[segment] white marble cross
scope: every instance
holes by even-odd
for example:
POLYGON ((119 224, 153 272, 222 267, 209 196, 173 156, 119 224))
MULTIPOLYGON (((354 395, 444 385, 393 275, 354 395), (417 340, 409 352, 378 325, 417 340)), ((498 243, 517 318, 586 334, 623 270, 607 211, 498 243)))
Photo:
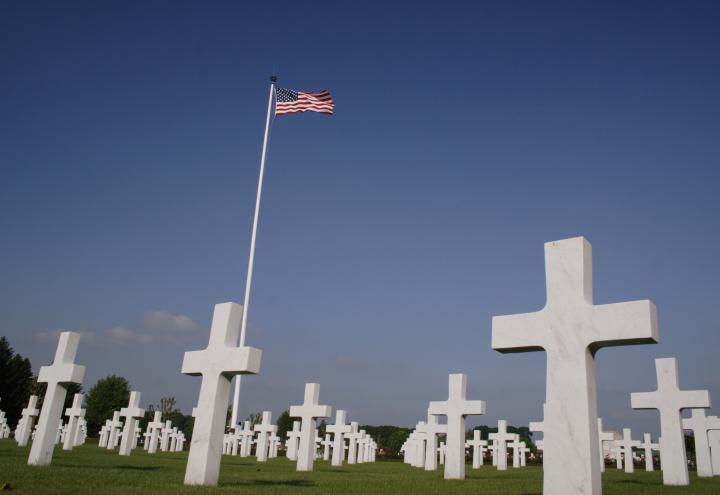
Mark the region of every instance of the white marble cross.
POLYGON ((631 406, 635 409, 655 409, 659 410, 661 427, 660 460, 663 476, 664 485, 689 485, 689 479, 686 450, 681 421, 681 410, 688 408, 710 408, 710 398, 707 390, 687 391, 680 391, 676 358, 657 358, 655 362, 658 388, 655 392, 631 393, 631 406))
MULTIPOLYGON (((326 431, 334 435, 334 440, 332 454, 331 466, 342 466, 344 458, 344 435, 351 432, 351 428, 350 424, 346 424, 347 414, 345 410, 336 410, 335 420, 335 424, 326 426, 326 431)), ((290 436, 290 432, 288 432, 288 436, 290 436)))
POLYGON ((414 431, 416 440, 414 458, 415 462, 411 465, 424 470, 428 435, 427 437, 427 429, 425 421, 421 421, 416 424, 414 431))
POLYGON ((333 436, 329 433, 325 433, 325 438, 321 443, 323 446, 323 460, 326 461, 330 460, 330 453, 331 447, 333 443, 331 437, 333 436))
POLYGON ((79 421, 85 410, 82 407, 84 395, 80 393, 74 394, 72 407, 65 410, 65 415, 68 416, 68 431, 64 439, 63 446, 63 450, 71 450, 75 445, 79 421))
POLYGON ((513 439, 509 446, 513 451, 513 461, 512 468, 520 468, 520 451, 521 445, 520 438, 519 434, 515 434, 513 439))
POLYGON ((483 415, 485 411, 485 402, 481 400, 467 400, 467 378, 466 374, 449 374, 449 397, 447 401, 437 402, 430 402, 428 413, 435 416, 443 415, 447 417, 446 460, 444 474, 444 479, 465 479, 465 457, 464 453, 465 435, 465 417, 469 415, 483 415))
POLYGON ((427 420, 425 426, 427 447, 426 447, 425 470, 428 471, 435 471, 438 466, 438 434, 447 434, 447 424, 439 424, 439 416, 428 414, 427 420))
POLYGON ((28 406, 21 411, 21 415, 22 427, 19 432, 16 432, 16 439, 18 446, 23 447, 27 445, 34 426, 34 418, 39 414, 39 410, 37 408, 38 397, 35 395, 31 395, 29 399, 28 406))
POLYGON ((660 446, 656 443, 652 443, 651 437, 650 433, 644 433, 644 441, 640 444, 640 448, 644 449, 645 454, 645 467, 646 471, 650 472, 654 471, 653 450, 658 450, 660 446))
POLYGON ((696 459, 698 477, 713 477, 713 470, 708 435, 709 430, 716 430, 720 429, 720 419, 716 416, 705 416, 705 409, 694 408, 691 412, 691 417, 682 420, 683 429, 693 430, 696 459))
POLYGON ((544 492, 559 495, 582 493, 589 495, 601 494, 601 482, 598 456, 597 409, 595 366, 595 353, 603 347, 657 342, 656 307, 648 300, 594 306, 592 291, 592 263, 591 246, 583 237, 545 243, 547 301, 545 307, 536 313, 493 317, 492 348, 501 352, 521 352, 545 350, 547 357, 546 403, 544 446, 544 492))
MULTIPOLYGON (((348 464, 356 464, 357 460, 356 454, 357 452, 357 441, 360 437, 359 428, 359 423, 354 421, 350 423, 350 432, 345 435, 349 440, 348 451, 348 464)), ((413 454, 408 452, 407 455, 410 456, 413 454)))
POLYGON ((109 429, 108 442, 106 447, 109 451, 113 449, 117 446, 118 440, 118 436, 121 428, 123 424, 120 420, 120 411, 113 411, 113 417, 109 424, 108 423, 109 429))
POLYGON ((300 431, 301 423, 300 421, 294 421, 292 430, 287 432, 286 434, 288 438, 286 444, 287 447, 286 452, 286 456, 289 460, 293 461, 297 461, 297 457, 298 445, 301 433, 300 431))
POLYGON ((48 383, 38 423, 37 432, 31 448, 27 464, 34 465, 47 465, 51 464, 57 429, 60 423, 67 391, 67 385, 74 383, 81 384, 84 377, 86 367, 74 364, 80 338, 80 334, 75 332, 61 332, 54 360, 52 365, 41 367, 38 376, 38 383, 48 383))
POLYGON ((307 383, 305 386, 304 403, 301 405, 291 406, 288 414, 292 417, 297 417, 301 418, 301 434, 298 454, 297 471, 312 471, 314 460, 315 447, 314 438, 316 423, 316 418, 330 417, 332 410, 331 406, 319 405, 319 401, 320 385, 316 383, 307 383))
POLYGON ((489 439, 494 441, 494 444, 496 449, 494 453, 496 465, 498 470, 507 470, 507 442, 514 440, 515 434, 507 432, 507 420, 498 420, 498 432, 489 434, 489 439))
POLYGON ((172 421, 170 420, 166 420, 165 424, 161 431, 160 451, 165 452, 169 451, 170 445, 170 437, 173 432, 172 421))
POLYGON ((473 469, 479 469, 483 464, 483 458, 484 452, 488 442, 481 439, 481 430, 474 430, 473 435, 473 439, 466 442, 466 446, 473 449, 472 461, 472 465, 473 469))
POLYGON ((119 454, 125 456, 129 456, 131 453, 135 439, 135 419, 144 417, 145 411, 144 409, 139 407, 141 395, 141 393, 136 391, 131 391, 129 399, 128 406, 120 410, 120 416, 126 418, 123 430, 122 440, 120 445, 119 454))
POLYGON ((254 434, 251 421, 245 421, 243 425, 243 429, 238 432, 238 434, 241 438, 240 443, 240 457, 247 457, 251 455, 251 449, 253 441, 254 434))
POLYGON ((275 434, 277 431, 277 426, 272 424, 272 411, 263 411, 262 416, 262 423, 254 425, 254 431, 257 432, 256 449, 256 457, 258 462, 266 462, 268 458, 269 446, 268 442, 270 434, 275 434))
POLYGON ((711 459, 713 472, 714 476, 720 476, 720 430, 712 430, 708 432, 708 440, 711 451, 711 459))
POLYGON ((241 305, 234 303, 223 303, 215 305, 208 346, 204 350, 185 353, 182 366, 182 373, 195 376, 200 375, 202 379, 193 431, 184 482, 188 485, 217 485, 220 470, 221 452, 230 388, 230 383, 233 376, 243 374, 255 374, 259 372, 262 354, 259 349, 237 346, 243 310, 241 305))
POLYGON ((148 423, 147 427, 147 431, 150 432, 149 445, 147 448, 149 454, 153 454, 157 452, 158 442, 158 438, 162 431, 164 424, 161 419, 161 411, 155 411, 153 421, 148 423))
POLYGON ((623 453, 626 473, 634 473, 634 462, 633 447, 640 447, 640 441, 632 440, 632 433, 630 428, 623 428, 623 438, 617 441, 617 445, 621 448, 623 453))
POLYGON ((610 442, 615 440, 615 434, 612 432, 607 432, 603 430, 603 423, 602 418, 598 418, 598 440, 601 472, 605 472, 605 455, 604 442, 610 442))

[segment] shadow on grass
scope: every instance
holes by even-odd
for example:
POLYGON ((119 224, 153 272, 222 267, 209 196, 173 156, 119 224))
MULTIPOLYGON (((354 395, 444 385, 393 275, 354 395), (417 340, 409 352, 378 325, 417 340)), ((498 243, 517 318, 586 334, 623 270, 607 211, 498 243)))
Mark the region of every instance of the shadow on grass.
POLYGON ((163 468, 156 466, 144 466, 122 465, 94 466, 90 467, 86 465, 64 464, 57 464, 63 468, 77 469, 90 470, 125 470, 136 471, 149 472, 158 471, 163 468))
POLYGON ((244 481, 220 483, 219 486, 228 487, 267 486, 281 486, 304 487, 310 487, 315 486, 314 482, 306 480, 287 480, 283 481, 271 480, 248 480, 244 481))

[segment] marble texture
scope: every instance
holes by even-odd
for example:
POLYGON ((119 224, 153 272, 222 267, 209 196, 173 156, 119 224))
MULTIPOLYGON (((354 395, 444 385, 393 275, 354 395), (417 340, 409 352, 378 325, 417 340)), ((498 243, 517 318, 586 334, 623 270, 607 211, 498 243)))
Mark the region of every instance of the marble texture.
POLYGON ((245 346, 238 348, 238 343, 243 307, 235 303, 230 302, 215 305, 208 346, 205 350, 185 352, 182 365, 182 373, 193 376, 202 376, 200 391, 184 481, 186 485, 199 485, 216 486, 219 476, 222 444, 231 380, 234 376, 244 374, 257 374, 260 369, 262 353, 259 349, 245 346))
POLYGON ((344 410, 336 410, 335 421, 333 425, 326 426, 326 431, 333 434, 333 442, 331 466, 342 466, 344 458, 344 435, 351 432, 351 428, 350 424, 346 424, 347 416, 347 412, 344 410))
POLYGON ((121 409, 120 416, 125 418, 122 439, 119 451, 119 455, 126 456, 130 455, 136 438, 135 434, 136 428, 136 419, 143 418, 145 414, 145 408, 139 408, 141 393, 136 391, 131 391, 127 407, 121 409))
POLYGON ((297 471, 312 471, 315 454, 315 442, 314 442, 316 423, 317 418, 329 417, 332 412, 332 407, 324 405, 319 405, 319 401, 320 385, 316 383, 309 383, 305 384, 304 403, 301 405, 291 406, 289 412, 290 417, 297 417, 301 418, 301 433, 298 454, 297 467, 297 471))
POLYGON ((682 427, 687 430, 692 430, 694 439, 697 469, 697 473, 698 477, 713 477, 713 471, 709 441, 708 432, 712 430, 720 430, 720 419, 716 416, 706 416, 704 409, 696 408, 691 410, 691 417, 682 420, 682 427))
POLYGON ((657 391, 631 394, 631 406, 635 409, 658 409, 660 416, 661 431, 660 452, 660 462, 662 469, 664 484, 677 486, 688 485, 689 479, 686 450, 681 420, 681 411, 687 408, 710 408, 710 399, 708 390, 680 391, 677 363, 676 358, 659 358, 655 360, 657 381, 657 391))
POLYGON ((465 417, 471 415, 483 415, 485 411, 485 402, 481 400, 467 400, 467 375, 460 373, 449 375, 449 395, 446 401, 429 402, 428 415, 439 416, 445 416, 447 420, 446 450, 444 479, 465 479, 465 417))
POLYGON ((597 425, 597 406, 595 364, 595 354, 601 347, 651 343, 656 342, 658 333, 655 306, 649 300, 600 305, 593 304, 591 246, 583 237, 545 243, 545 254, 547 303, 542 310, 532 313, 493 317, 492 330, 492 348, 504 353, 545 350, 547 356, 545 433, 544 438, 544 492, 559 495, 582 493, 589 495, 601 494, 600 466, 597 425))
POLYGON ((53 365, 40 367, 37 382, 47 384, 46 390, 34 440, 32 444, 27 464, 40 466, 47 465, 51 463, 58 428, 61 422, 61 416, 67 392, 67 385, 72 383, 81 384, 85 373, 85 367, 74 363, 80 339, 80 334, 75 332, 64 332, 60 334, 53 365))
POLYGON ((714 476, 720 476, 720 430, 712 430, 708 432, 708 440, 711 452, 711 462, 714 476))

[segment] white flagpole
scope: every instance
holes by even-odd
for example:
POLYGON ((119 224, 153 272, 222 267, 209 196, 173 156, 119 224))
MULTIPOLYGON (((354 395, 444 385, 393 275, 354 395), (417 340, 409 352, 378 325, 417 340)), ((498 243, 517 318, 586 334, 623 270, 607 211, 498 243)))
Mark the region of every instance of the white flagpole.
MULTIPOLYGON (((258 184, 252 231, 248 265, 244 296, 243 309, 240 332, 239 343, 240 347, 244 346, 245 340, 250 292, 252 281, 256 239, 264 173, 272 106, 276 77, 272 76, 270 79, 271 83, 268 101, 265 130, 261 158, 258 184)), ((236 376, 230 427, 235 428, 237 424, 241 381, 241 375, 236 376)))

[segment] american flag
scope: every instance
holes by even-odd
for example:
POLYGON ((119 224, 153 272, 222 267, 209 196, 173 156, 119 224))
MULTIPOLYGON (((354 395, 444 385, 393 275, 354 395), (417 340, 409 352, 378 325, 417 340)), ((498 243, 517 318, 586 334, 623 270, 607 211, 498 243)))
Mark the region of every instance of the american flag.
POLYGON ((276 88, 276 102, 275 115, 310 111, 332 115, 334 108, 334 102, 331 96, 327 90, 316 92, 306 92, 298 91, 282 88, 276 88))

